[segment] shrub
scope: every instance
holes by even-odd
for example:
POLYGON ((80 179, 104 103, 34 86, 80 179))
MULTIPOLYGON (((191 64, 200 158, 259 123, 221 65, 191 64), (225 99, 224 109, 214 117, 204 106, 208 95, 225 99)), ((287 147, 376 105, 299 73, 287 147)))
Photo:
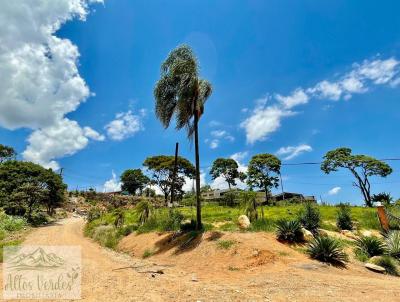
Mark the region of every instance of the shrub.
POLYGON ((94 229, 93 238, 96 241, 101 245, 110 248, 115 248, 118 243, 119 239, 119 236, 117 231, 115 227, 110 225, 103 225, 99 226, 94 229))
POLYGON ((14 231, 18 231, 22 229, 27 226, 27 222, 25 218, 17 216, 10 216, 4 213, 5 212, 0 212, 0 229, 2 229, 5 231, 11 232, 14 231))
POLYGON ((352 230, 353 228, 353 223, 351 217, 351 210, 349 206, 345 204, 340 204, 337 211, 336 226, 337 224, 338 229, 343 230, 352 230))
POLYGON ((129 235, 138 229, 138 226, 134 224, 132 225, 125 226, 121 228, 118 230, 118 234, 122 236, 127 236, 129 235))
POLYGON ((142 200, 136 205, 135 210, 139 217, 139 221, 141 225, 142 225, 148 221, 150 219, 154 212, 154 208, 151 202, 147 200, 142 200))
POLYGON ((125 215, 123 211, 124 210, 118 209, 115 214, 116 214, 115 220, 114 221, 114 225, 117 229, 121 228, 124 224, 125 219, 125 215))
POLYGON ((343 251, 342 247, 339 242, 335 239, 331 237, 327 236, 317 236, 314 240, 310 242, 306 250, 310 257, 317 260, 324 262, 334 264, 332 265, 344 266, 348 259, 347 254, 343 251))
POLYGON ((397 231, 390 231, 386 236, 385 240, 387 248, 387 251, 388 255, 389 255, 396 258, 400 260, 400 231, 396 230, 397 231))
POLYGON ((144 259, 149 257, 153 255, 155 253, 151 251, 152 250, 146 249, 143 254, 142 257, 144 259))
POLYGON ((183 232, 188 232, 196 230, 196 221, 193 219, 191 219, 190 222, 187 222, 180 225, 180 230, 183 232))
POLYGON ((373 202, 380 202, 384 204, 389 205, 393 202, 393 197, 389 194, 391 193, 381 192, 383 193, 374 194, 371 198, 373 202))
POLYGON ((355 243, 356 243, 356 249, 355 247, 356 254, 358 253, 359 254, 363 253, 367 255, 368 257, 379 256, 384 254, 386 249, 385 246, 384 242, 380 239, 374 236, 368 237, 363 237, 365 236, 358 238, 355 243))
POLYGON ((286 241, 291 243, 294 242, 300 242, 304 240, 300 222, 296 220, 291 220, 281 219, 276 222, 276 233, 278 240, 286 241))
POLYGON ((308 202, 304 205, 303 209, 300 210, 299 215, 299 220, 302 226, 314 234, 318 234, 321 222, 320 213, 317 205, 315 205, 309 202, 308 202))
POLYGON ((275 226, 273 222, 271 220, 263 219, 259 219, 253 222, 248 230, 251 231, 256 231, 254 232, 263 231, 268 232, 273 231, 275 226))
POLYGON ((41 212, 37 212, 32 213, 29 219, 30 224, 34 226, 39 226, 47 224, 49 221, 49 216, 46 214, 41 212))
POLYGON ((244 209, 245 213, 245 214, 249 219, 252 223, 253 222, 258 219, 257 203, 256 198, 257 197, 255 192, 248 191, 244 191, 240 193, 241 204, 244 209))
POLYGON ((397 269, 396 260, 389 256, 382 256, 372 261, 373 263, 386 269, 386 272, 391 275, 398 276, 399 274, 398 270, 397 269))
POLYGON ((0 241, 4 239, 6 237, 6 233, 4 229, 2 228, 0 228, 0 241))
POLYGON ((181 224, 184 219, 184 217, 179 211, 175 210, 171 210, 165 219, 160 220, 160 226, 162 231, 174 231, 180 229, 181 224))
POLYGON ((100 209, 95 207, 91 207, 93 208, 90 208, 89 213, 88 211, 87 218, 88 222, 91 222, 101 217, 102 213, 100 209))

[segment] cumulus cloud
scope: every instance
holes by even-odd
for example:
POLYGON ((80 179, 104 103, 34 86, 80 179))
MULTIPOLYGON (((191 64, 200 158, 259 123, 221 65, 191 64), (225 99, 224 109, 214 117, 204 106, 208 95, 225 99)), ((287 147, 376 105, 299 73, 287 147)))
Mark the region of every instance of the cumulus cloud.
POLYGON ((69 40, 56 37, 55 33, 65 22, 74 18, 85 20, 90 2, 101 2, 97 1, 76 0, 40 1, 21 0, 19 1, 1 1, 0 8, 0 126, 12 130, 20 128, 29 128, 34 130, 27 140, 29 144, 23 154, 25 159, 34 161, 45 166, 55 168, 59 166, 53 159, 72 154, 85 147, 89 138, 101 140, 101 135, 96 135, 94 130, 87 127, 83 130, 76 122, 68 120, 65 115, 73 111, 90 96, 90 91, 84 80, 79 74, 77 66, 79 51, 69 40), (61 137, 66 138, 68 142, 75 141, 72 145, 61 143, 61 137), (56 150, 47 150, 55 146, 56 150), (60 138, 57 137, 57 132, 61 134, 60 138))
POLYGON ((118 180, 116 175, 113 170, 112 173, 112 178, 106 181, 103 186, 103 192, 116 192, 121 190, 121 187, 122 183, 118 180))
POLYGON ((127 138, 132 136, 138 132, 144 129, 142 122, 142 120, 145 115, 145 111, 141 109, 138 115, 133 114, 132 110, 128 110, 130 111, 119 113, 117 114, 114 120, 109 123, 105 126, 106 131, 109 138, 119 141, 127 138))
POLYGON ((341 190, 341 187, 336 187, 332 188, 332 189, 328 191, 328 195, 334 195, 338 194, 341 190))
MULTIPOLYGON (((185 177, 185 182, 182 188, 184 192, 189 192, 196 188, 196 183, 195 179, 190 179, 192 178, 185 177)), ((201 170, 200 177, 200 182, 201 186, 203 186, 207 184, 206 179, 206 173, 205 173, 202 171, 201 170)))
POLYGON ((271 101, 270 96, 256 101, 256 105, 249 115, 240 125, 245 131, 248 144, 265 140, 272 133, 276 131, 280 128, 282 119, 295 114, 292 109, 298 106, 306 104, 312 99, 319 99, 335 101, 344 100, 349 100, 353 94, 367 93, 373 85, 382 85, 387 84, 391 87, 397 87, 400 83, 400 61, 395 58, 381 59, 377 58, 372 60, 366 60, 361 63, 357 63, 353 64, 351 70, 338 77, 334 80, 328 80, 324 79, 313 86, 308 88, 296 88, 289 96, 284 96, 280 94, 274 94, 275 103, 267 106, 267 101, 271 101))
POLYGON ((209 143, 209 145, 211 149, 215 149, 219 147, 221 140, 226 140, 232 142, 236 139, 227 131, 225 130, 214 130, 210 133, 213 139, 207 139, 206 138, 205 143, 209 143))
POLYGON ((285 156, 284 159, 285 160, 289 160, 294 158, 306 152, 310 152, 313 150, 311 146, 305 144, 301 144, 297 146, 292 146, 282 147, 275 153, 279 156, 285 156))

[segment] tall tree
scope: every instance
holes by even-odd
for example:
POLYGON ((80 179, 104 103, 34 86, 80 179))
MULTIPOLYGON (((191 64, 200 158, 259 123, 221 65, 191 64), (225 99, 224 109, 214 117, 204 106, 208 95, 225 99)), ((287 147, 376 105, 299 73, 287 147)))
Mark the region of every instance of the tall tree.
POLYGON ((214 180, 219 177, 223 177, 226 181, 228 184, 229 189, 231 189, 231 186, 236 186, 236 179, 243 181, 245 180, 246 176, 242 171, 241 173, 238 169, 239 167, 237 163, 234 159, 228 158, 219 158, 214 161, 211 169, 210 172, 211 175, 214 180))
POLYGON ((271 189, 279 187, 279 177, 281 165, 281 161, 275 156, 271 154, 259 154, 254 156, 253 156, 249 163, 247 175, 248 175, 247 182, 250 188, 254 188, 255 187, 264 190, 266 202, 268 203, 271 189))
POLYGON ((173 50, 168 56, 161 66, 161 79, 155 84, 154 94, 156 101, 156 115, 166 129, 168 128, 173 116, 176 116, 176 128, 179 130, 185 127, 189 139, 192 140, 194 135, 195 146, 196 180, 196 207, 197 229, 202 228, 201 217, 200 184, 199 134, 198 133, 198 123, 200 118, 204 111, 204 106, 206 101, 212 93, 212 87, 209 82, 199 77, 199 71, 197 59, 189 46, 183 45, 173 50))
POLYGON ((342 147, 327 152, 321 165, 321 170, 327 174, 336 171, 340 168, 348 169, 352 173, 356 180, 353 184, 361 190, 365 203, 368 207, 372 207, 372 200, 370 190, 371 189, 369 177, 374 176, 378 176, 385 177, 392 173, 392 168, 384 162, 369 156, 363 155, 353 155, 351 149, 342 147))
POLYGON ((0 163, 2 163, 6 161, 6 160, 10 160, 15 159, 16 155, 16 154, 15 150, 11 147, 0 144, 0 163))
POLYGON ((139 190, 139 194, 141 194, 143 190, 143 189, 150 181, 150 179, 145 175, 143 173, 141 169, 129 169, 125 171, 124 171, 121 176, 121 180, 122 184, 121 189, 128 192, 133 195, 135 195, 139 190))
MULTIPOLYGON (((149 157, 144 161, 143 165, 151 171, 153 183, 157 185, 164 194, 165 203, 168 204, 168 198, 171 192, 172 182, 174 181, 174 177, 175 157, 171 156, 160 155, 156 156, 149 157)), ((182 196, 183 193, 182 188, 185 182, 185 177, 193 178, 195 173, 195 169, 191 162, 186 159, 182 157, 178 156, 176 173, 175 178, 175 184, 174 186, 175 196, 182 196)))

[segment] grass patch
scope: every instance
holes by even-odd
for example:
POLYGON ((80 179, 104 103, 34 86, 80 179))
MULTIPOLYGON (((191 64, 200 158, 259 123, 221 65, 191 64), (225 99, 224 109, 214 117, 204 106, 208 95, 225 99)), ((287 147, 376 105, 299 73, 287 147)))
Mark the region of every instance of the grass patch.
POLYGON ((225 249, 225 250, 229 249, 234 245, 236 244, 236 241, 230 240, 218 240, 217 243, 217 247, 220 249, 225 249))
POLYGON ((235 267, 231 266, 229 266, 228 269, 230 271, 240 271, 240 268, 235 267))
POLYGON ((22 240, 14 240, 10 241, 0 242, 0 263, 4 262, 3 261, 3 247, 10 246, 14 246, 18 245, 22 243, 22 240))
POLYGON ((148 249, 146 249, 143 254, 142 257, 143 259, 151 257, 153 254, 154 256, 154 252, 148 249))

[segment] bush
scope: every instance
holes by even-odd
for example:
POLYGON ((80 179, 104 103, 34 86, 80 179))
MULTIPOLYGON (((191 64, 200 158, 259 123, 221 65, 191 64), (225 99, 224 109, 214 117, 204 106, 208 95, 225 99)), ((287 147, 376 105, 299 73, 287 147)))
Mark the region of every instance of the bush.
POLYGON ((136 205, 135 210, 137 214, 139 217, 139 221, 141 225, 142 225, 148 221, 150 219, 154 212, 154 208, 151 202, 147 200, 142 200, 136 205))
POLYGON ((183 232, 188 232, 196 230, 196 221, 193 219, 191 219, 190 222, 188 222, 181 224, 180 229, 183 232))
POLYGON ((355 247, 356 254, 364 254, 368 256, 368 257, 379 256, 384 254, 386 250, 384 242, 380 239, 374 236, 370 236, 372 237, 361 237, 356 240, 356 249, 355 247))
POLYGON ((300 210, 299 215, 299 220, 302 226, 311 232, 315 235, 318 234, 321 222, 320 213, 317 205, 313 204, 309 202, 304 205, 303 209, 300 210))
POLYGON ((175 210, 171 210, 166 217, 166 219, 162 219, 160 222, 160 226, 162 231, 172 231, 179 230, 182 222, 184 220, 184 216, 179 211, 175 210))
POLYGON ((396 260, 389 256, 382 256, 372 261, 373 263, 386 269, 386 272, 391 275, 398 276, 399 274, 398 270, 397 269, 396 260))
POLYGON ((138 229, 138 226, 134 224, 132 225, 125 226, 121 228, 118 230, 118 234, 122 236, 127 236, 129 235, 138 229))
POLYGON ((296 220, 291 220, 281 219, 276 222, 276 229, 277 227, 276 233, 278 240, 286 241, 290 243, 297 242, 301 242, 304 240, 300 222, 296 220))
POLYGON ((0 229, 2 229, 5 231, 11 232, 14 231, 18 231, 22 229, 27 226, 27 222, 25 218, 17 216, 10 216, 4 213, 5 212, 0 212, 0 229))
POLYGON ((352 230, 353 228, 353 223, 351 217, 351 210, 349 206, 345 204, 340 204, 337 211, 336 226, 337 224, 338 229, 343 230, 352 230))
POLYGON ((255 192, 248 191, 244 191, 240 193, 241 204, 244 209, 245 213, 245 214, 249 219, 252 222, 256 221, 258 218, 257 204, 256 197, 257 197, 255 192))
POLYGON ((259 219, 251 223, 250 228, 247 230, 256 232, 261 231, 270 232, 274 230, 275 225, 274 224, 271 220, 263 219, 259 219))
POLYGON ((388 255, 400 260, 400 231, 396 230, 397 231, 390 231, 386 236, 385 240, 387 248, 387 251, 388 255))
POLYGON ((0 228, 0 241, 4 239, 6 236, 6 231, 4 229, 0 228))
POLYGON ((331 237, 327 236, 317 236, 314 240, 310 242, 307 248, 307 252, 311 258, 324 262, 340 266, 344 266, 348 259, 347 254, 343 250, 341 244, 335 239, 331 237))
POLYGON ((36 212, 32 213, 30 218, 29 219, 30 224, 34 226, 38 226, 45 225, 49 222, 49 217, 47 214, 40 212, 36 212))
POLYGON ((103 225, 99 226, 94 229, 93 238, 96 241, 101 245, 110 248, 115 248, 117 245, 119 240, 119 236, 117 231, 115 227, 110 225, 103 225))
POLYGON ((91 222, 101 217, 102 213, 100 209, 95 207, 91 207, 87 215, 87 221, 90 222, 91 222))
POLYGON ((218 248, 223 249, 227 249, 231 248, 235 243, 236 245, 236 241, 230 240, 218 240, 217 245, 218 248))

